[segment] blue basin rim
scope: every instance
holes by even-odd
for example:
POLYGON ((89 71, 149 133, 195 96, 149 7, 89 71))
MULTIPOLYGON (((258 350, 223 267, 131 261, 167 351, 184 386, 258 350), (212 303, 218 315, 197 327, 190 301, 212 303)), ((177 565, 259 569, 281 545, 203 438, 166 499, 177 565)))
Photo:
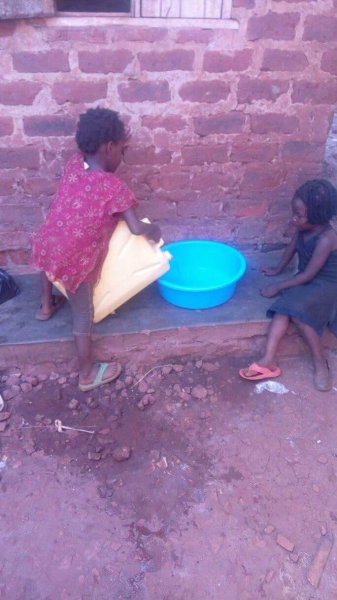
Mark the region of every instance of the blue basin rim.
POLYGON ((221 284, 216 286, 200 287, 187 287, 168 281, 165 277, 169 277, 170 271, 169 271, 158 279, 159 284, 171 289, 188 292, 192 292, 215 291, 234 284, 244 275, 247 265, 244 257, 239 250, 229 245, 222 242, 200 239, 193 239, 189 240, 183 240, 163 245, 162 250, 172 251, 173 258, 174 260, 174 247, 180 245, 187 245, 202 244, 215 246, 216 245, 228 248, 235 254, 239 261, 240 265, 239 269, 232 279, 225 281, 221 284))

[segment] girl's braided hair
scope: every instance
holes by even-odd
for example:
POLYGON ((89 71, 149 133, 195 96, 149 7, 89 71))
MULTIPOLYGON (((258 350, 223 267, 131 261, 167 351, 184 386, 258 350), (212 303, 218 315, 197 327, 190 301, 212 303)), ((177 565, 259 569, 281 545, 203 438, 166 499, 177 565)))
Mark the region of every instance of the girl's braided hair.
POLYGON ((305 205, 307 209, 307 214, 308 222, 312 224, 327 224, 337 213, 337 191, 331 182, 324 179, 314 179, 306 182, 296 190, 294 197, 299 197, 305 205))
POLYGON ((115 143, 126 139, 127 135, 124 124, 119 117, 118 113, 112 110, 99 107, 88 109, 86 113, 81 114, 78 121, 76 135, 75 139, 79 149, 86 154, 95 154, 101 145, 111 141, 115 143))

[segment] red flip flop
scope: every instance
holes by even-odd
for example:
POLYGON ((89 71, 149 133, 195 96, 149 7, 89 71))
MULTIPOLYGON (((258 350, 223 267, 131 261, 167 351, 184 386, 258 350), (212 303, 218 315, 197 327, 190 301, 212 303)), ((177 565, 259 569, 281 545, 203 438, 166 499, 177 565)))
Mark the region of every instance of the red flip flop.
POLYGON ((247 368, 239 370, 239 373, 242 378, 250 381, 254 381, 266 379, 279 377, 281 373, 279 366, 274 369, 270 369, 267 367, 262 366, 257 363, 253 363, 247 368))

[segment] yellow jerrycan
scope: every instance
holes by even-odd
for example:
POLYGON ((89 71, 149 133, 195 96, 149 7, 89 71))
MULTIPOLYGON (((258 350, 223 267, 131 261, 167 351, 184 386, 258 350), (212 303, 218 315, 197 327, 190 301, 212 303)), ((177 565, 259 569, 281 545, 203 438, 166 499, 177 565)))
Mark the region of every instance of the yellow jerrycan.
MULTIPOLYGON (((94 315, 94 323, 98 323, 108 315, 114 313, 117 308, 168 271, 170 267, 169 261, 172 257, 168 251, 161 250, 163 240, 156 244, 148 240, 145 236, 132 234, 124 220, 119 220, 110 240, 108 252, 102 267, 100 278, 94 289, 93 297, 94 315)), ((66 290, 58 280, 52 283, 66 296, 66 290)), ((143 221, 149 222, 147 218, 143 221)))

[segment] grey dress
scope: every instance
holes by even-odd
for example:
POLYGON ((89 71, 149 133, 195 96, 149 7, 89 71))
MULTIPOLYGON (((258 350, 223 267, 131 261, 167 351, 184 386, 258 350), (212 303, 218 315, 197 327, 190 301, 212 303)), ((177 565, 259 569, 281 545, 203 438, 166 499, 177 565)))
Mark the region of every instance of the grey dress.
MULTIPOLYGON (((280 295, 267 311, 267 316, 272 317, 277 313, 293 317, 313 328, 321 336, 325 328, 329 327, 332 332, 337 336, 337 250, 334 250, 329 256, 325 264, 313 279, 307 283, 283 290, 280 295)), ((303 272, 308 264, 312 256, 319 238, 331 226, 327 226, 317 235, 305 240, 302 232, 299 232, 296 245, 296 250, 298 254, 298 272, 303 272)))

